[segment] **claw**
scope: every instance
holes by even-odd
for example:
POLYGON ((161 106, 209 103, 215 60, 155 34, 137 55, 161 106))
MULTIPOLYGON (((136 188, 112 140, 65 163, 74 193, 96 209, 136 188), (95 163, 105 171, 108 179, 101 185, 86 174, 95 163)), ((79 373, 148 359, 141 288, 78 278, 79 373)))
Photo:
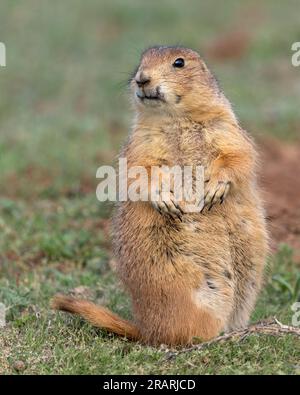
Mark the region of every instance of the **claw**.
POLYGON ((168 212, 169 210, 169 208, 165 201, 163 201, 163 203, 165 206, 167 210, 168 212))
POLYGON ((176 208, 183 216, 184 212, 180 206, 175 202, 171 199, 171 200, 173 204, 176 208))
POLYGON ((182 222, 182 219, 179 214, 176 213, 177 218, 181 221, 179 222, 182 222))
POLYGON ((212 208, 214 204, 212 202, 208 209, 209 212, 212 208))

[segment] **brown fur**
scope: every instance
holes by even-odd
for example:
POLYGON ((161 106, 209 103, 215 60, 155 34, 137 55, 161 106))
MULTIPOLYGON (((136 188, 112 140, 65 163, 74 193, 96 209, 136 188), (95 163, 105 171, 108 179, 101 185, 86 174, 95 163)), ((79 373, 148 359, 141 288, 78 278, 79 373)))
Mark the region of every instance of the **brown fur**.
POLYGON ((128 159, 128 166, 145 166, 150 175, 152 166, 203 165, 205 170, 205 207, 201 213, 186 213, 184 200, 174 207, 170 201, 155 205, 150 202, 119 202, 114 220, 114 247, 119 275, 132 298, 135 324, 125 321, 103 308, 97 307, 89 303, 60 296, 53 301, 55 308, 79 314, 94 324, 119 334, 153 344, 164 343, 174 345, 191 343, 194 336, 206 340, 216 336, 222 331, 243 327, 247 323, 261 285, 267 250, 267 236, 263 212, 257 190, 255 174, 256 160, 255 148, 250 138, 240 127, 228 101, 220 90, 213 76, 197 53, 189 49, 174 47, 156 47, 148 50, 143 54, 139 68, 131 83, 134 93, 157 94, 157 87, 163 100, 141 100, 134 95, 136 114, 133 130, 121 155, 128 159), (146 75, 150 80, 143 88, 138 88, 135 79, 146 75), (173 62, 179 57, 185 59, 185 66, 181 69, 174 69, 173 62))

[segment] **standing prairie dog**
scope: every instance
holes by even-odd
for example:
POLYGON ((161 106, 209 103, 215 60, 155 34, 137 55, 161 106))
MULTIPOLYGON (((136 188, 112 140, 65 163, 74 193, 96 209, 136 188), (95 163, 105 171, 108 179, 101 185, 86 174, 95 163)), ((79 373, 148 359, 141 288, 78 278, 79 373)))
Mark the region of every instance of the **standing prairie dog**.
POLYGON ((191 49, 161 46, 148 49, 142 55, 140 64, 130 83, 136 113, 133 129, 121 155, 127 159, 129 166, 143 166, 150 174, 152 166, 203 165, 205 175, 204 206, 201 212, 185 212, 185 201, 175 202, 172 198, 166 201, 125 201, 118 204, 114 220, 114 248, 119 276, 132 299, 134 322, 126 321, 108 310, 86 301, 78 300, 58 294, 52 302, 53 308, 81 315, 94 325, 123 336, 151 344, 183 345, 191 343, 195 336, 205 341, 223 332, 246 326, 262 282, 263 273, 268 247, 264 215, 256 186, 256 153, 252 141, 240 127, 228 100, 220 90, 214 77, 198 54, 191 49))

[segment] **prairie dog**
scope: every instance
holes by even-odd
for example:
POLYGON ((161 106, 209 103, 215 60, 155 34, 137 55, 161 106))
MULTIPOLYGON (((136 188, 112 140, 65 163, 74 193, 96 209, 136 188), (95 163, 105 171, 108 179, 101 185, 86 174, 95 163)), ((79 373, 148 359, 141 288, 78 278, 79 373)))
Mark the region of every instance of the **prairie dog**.
POLYGON ((205 177, 204 206, 201 212, 192 213, 186 212, 184 201, 174 203, 173 199, 154 201, 127 201, 118 203, 114 220, 114 234, 113 241, 118 273, 132 300, 134 322, 126 321, 103 307, 57 294, 52 303, 54 308, 81 315, 93 324, 128 338, 150 344, 182 345, 191 343, 195 337, 205 340, 211 339, 220 333, 246 326, 262 283, 263 273, 268 247, 268 240, 263 210, 256 184, 256 153, 254 145, 247 133, 241 129, 229 102, 219 88, 215 78, 196 51, 187 48, 158 46, 146 50, 142 55, 140 63, 130 83, 135 111, 134 126, 120 156, 127 158, 128 166, 144 166, 150 175, 152 166, 199 165, 204 167, 205 177))

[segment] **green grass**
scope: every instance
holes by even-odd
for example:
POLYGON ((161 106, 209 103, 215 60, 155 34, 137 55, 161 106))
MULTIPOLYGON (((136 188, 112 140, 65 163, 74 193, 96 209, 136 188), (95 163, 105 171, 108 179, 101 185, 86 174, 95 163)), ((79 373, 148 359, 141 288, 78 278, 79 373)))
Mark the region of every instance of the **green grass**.
MULTIPOLYGON (((0 330, 0 374, 17 373, 16 361, 24 361, 22 373, 54 374, 147 373, 235 374, 250 373, 299 373, 300 342, 289 336, 281 338, 251 336, 240 343, 234 342, 212 346, 200 352, 193 352, 172 357, 165 348, 156 349, 125 341, 93 328, 79 319, 49 311, 49 300, 54 293, 81 289, 92 299, 111 308, 123 316, 130 318, 130 305, 111 268, 111 251, 107 225, 112 207, 97 202, 95 195, 97 181, 94 176, 99 165, 112 163, 130 126, 131 115, 126 86, 128 76, 137 63, 141 49, 152 44, 183 44, 199 50, 217 75, 243 124, 257 136, 268 135, 294 140, 299 138, 299 96, 300 70, 291 66, 291 44, 299 39, 300 33, 297 1, 238 2, 231 0, 226 2, 189 0, 189 4, 168 0, 145 2, 136 0, 120 1, 78 0, 28 1, 0 0, 0 40, 7 46, 7 67, 0 70, 0 300, 7 308, 7 326, 0 330), (249 31, 251 38, 243 56, 222 61, 210 58, 208 47, 226 32, 249 31)), ((253 321, 276 315, 284 323, 291 324, 291 305, 299 296, 298 272, 289 247, 284 246, 276 257, 272 257, 266 277, 266 284, 253 315, 253 321)))

